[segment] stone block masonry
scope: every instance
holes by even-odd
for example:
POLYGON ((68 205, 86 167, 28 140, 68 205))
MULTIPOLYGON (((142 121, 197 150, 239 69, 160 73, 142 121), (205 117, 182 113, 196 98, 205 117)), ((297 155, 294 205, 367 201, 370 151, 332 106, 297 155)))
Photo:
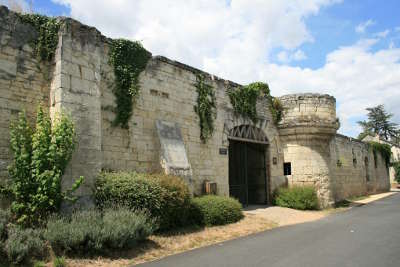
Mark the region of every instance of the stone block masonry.
MULTIPOLYGON (((69 113, 75 123, 79 141, 63 180, 63 187, 68 188, 77 177, 85 176, 85 183, 77 193, 84 205, 90 205, 95 178, 101 170, 133 170, 141 172, 174 172, 184 177, 195 195, 202 195, 204 181, 217 182, 217 194, 230 196, 230 184, 229 161, 233 156, 228 153, 232 129, 250 125, 266 136, 265 157, 266 201, 271 202, 272 193, 282 185, 312 185, 316 187, 323 206, 328 206, 349 196, 388 190, 388 178, 387 169, 380 155, 375 158, 367 149, 365 144, 336 134, 339 125, 336 116, 336 102, 333 96, 314 94, 298 94, 279 97, 285 110, 282 121, 275 126, 267 101, 261 98, 257 102, 258 123, 254 123, 234 113, 227 91, 242 86, 158 55, 152 57, 139 77, 140 94, 128 123, 129 129, 113 126, 115 102, 113 90, 115 83, 114 70, 109 61, 110 39, 105 37, 96 29, 69 18, 59 18, 61 25, 58 45, 53 62, 48 63, 38 62, 29 43, 38 35, 31 26, 21 23, 16 14, 0 6, 0 182, 4 183, 8 177, 7 168, 13 158, 9 149, 10 122, 24 109, 32 122, 35 117, 36 105, 41 104, 47 107, 52 117, 61 111, 69 113), (200 139, 199 119, 193 108, 197 103, 196 76, 199 72, 205 75, 205 81, 215 89, 217 112, 214 135, 204 144, 200 139), (161 125, 174 125, 175 132, 179 132, 179 140, 172 141, 160 134, 161 125), (284 175, 284 163, 291 163, 291 173, 284 175)), ((249 138, 241 141, 256 144, 257 140, 249 138)))
POLYGON ((52 64, 40 62, 33 56, 33 50, 29 43, 32 39, 37 37, 37 33, 30 25, 22 24, 15 13, 9 11, 4 7, 0 7, 0 183, 4 183, 8 176, 7 167, 10 163, 12 158, 9 141, 10 137, 10 125, 17 117, 20 111, 25 110, 29 121, 33 123, 36 116, 36 109, 39 104, 49 107, 49 101, 51 77, 52 64))

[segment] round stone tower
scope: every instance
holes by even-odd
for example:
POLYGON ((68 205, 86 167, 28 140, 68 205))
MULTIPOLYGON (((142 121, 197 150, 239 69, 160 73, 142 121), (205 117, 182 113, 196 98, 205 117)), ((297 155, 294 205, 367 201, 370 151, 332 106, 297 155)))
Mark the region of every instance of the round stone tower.
POLYGON ((296 94, 286 95, 279 98, 284 109, 283 117, 278 127, 283 147, 284 165, 284 171, 290 185, 311 185, 316 187, 322 206, 325 207, 332 205, 333 203, 330 169, 330 143, 336 132, 339 127, 339 123, 336 117, 336 102, 335 98, 329 95, 314 94, 308 93, 306 94, 296 94))

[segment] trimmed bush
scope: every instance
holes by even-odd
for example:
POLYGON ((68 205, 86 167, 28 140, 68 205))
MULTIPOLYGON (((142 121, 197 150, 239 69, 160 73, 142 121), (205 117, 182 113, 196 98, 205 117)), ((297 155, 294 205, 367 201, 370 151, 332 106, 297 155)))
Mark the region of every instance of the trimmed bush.
POLYGON ((110 209, 106 211, 103 217, 103 223, 102 240, 107 248, 115 249, 132 248, 139 242, 144 240, 156 230, 154 221, 150 220, 146 214, 142 212, 133 212, 126 208, 121 208, 117 210, 110 209))
POLYGON ((8 231, 8 239, 6 240, 4 249, 7 255, 9 261, 14 264, 20 264, 28 261, 33 258, 43 256, 46 249, 45 243, 42 237, 42 231, 40 230, 28 228, 24 229, 18 226, 12 226, 8 231))
POLYGON ((54 217, 50 218, 47 225, 47 229, 44 235, 56 252, 73 253, 75 254, 90 253, 94 254, 107 252, 113 249, 127 249, 132 247, 138 242, 143 240, 153 232, 155 228, 154 223, 144 212, 134 212, 124 208, 104 210, 104 214, 97 210, 91 210, 74 212, 70 217, 54 217))
POLYGON ((10 217, 10 212, 7 210, 0 209, 0 241, 3 240, 7 239, 6 238, 7 233, 6 232, 7 224, 9 223, 10 217))
POLYGON ((315 210, 319 209, 319 202, 318 198, 317 193, 314 187, 310 186, 304 186, 302 187, 298 186, 294 186, 289 188, 281 188, 277 190, 275 200, 275 204, 279 206, 301 210, 315 210))
POLYGON ((5 260, 6 256, 4 249, 5 241, 7 237, 7 225, 9 222, 10 216, 10 212, 6 210, 0 209, 0 262, 2 262, 3 257, 5 260))
POLYGON ((188 212, 190 204, 190 194, 187 186, 183 180, 178 177, 159 174, 142 174, 134 172, 104 172, 97 178, 95 196, 97 207, 104 208, 115 206, 124 206, 134 210, 146 210, 152 218, 156 218, 159 225, 159 230, 165 230, 186 225, 188 217, 188 212))
POLYGON ((47 223, 47 228, 44 235, 45 237, 50 243, 53 249, 57 252, 87 252, 102 251, 102 243, 99 239, 101 238, 102 222, 101 212, 94 210, 88 210, 86 211, 75 212, 69 217, 54 216, 50 218, 47 223))
POLYGON ((198 224, 203 225, 209 226, 216 225, 223 225, 236 222, 244 217, 242 210, 242 205, 236 200, 232 198, 221 196, 209 195, 207 196, 199 197, 192 200, 191 214, 199 213, 202 217, 198 217, 198 224))

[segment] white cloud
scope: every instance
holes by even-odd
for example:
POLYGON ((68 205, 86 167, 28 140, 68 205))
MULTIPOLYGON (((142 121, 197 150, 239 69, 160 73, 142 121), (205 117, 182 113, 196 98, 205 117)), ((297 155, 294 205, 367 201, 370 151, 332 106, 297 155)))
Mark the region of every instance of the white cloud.
POLYGON ((390 32, 390 31, 388 28, 387 30, 376 33, 375 36, 381 38, 386 38, 387 36, 390 32))
POLYGON ((8 7, 10 9, 14 11, 21 12, 29 12, 31 8, 27 1, 25 0, 0 0, 0 5, 4 5, 8 7))
POLYGON ((307 59, 307 57, 305 53, 301 50, 296 50, 296 51, 293 55, 293 59, 297 61, 301 61, 302 60, 307 59))
POLYGON ((283 62, 281 63, 286 63, 290 61, 289 58, 289 56, 287 52, 286 51, 282 51, 278 53, 277 57, 278 61, 283 62))
POLYGON ((378 41, 373 39, 371 40, 362 40, 352 46, 342 47, 328 54, 326 58, 326 62, 324 66, 315 70, 292 67, 270 64, 263 69, 265 79, 268 81, 273 92, 275 88, 286 88, 282 93, 288 93, 306 91, 327 93, 335 96, 338 102, 337 113, 341 120, 342 124, 341 132, 348 134, 357 135, 358 126, 350 123, 366 113, 365 108, 380 104, 384 104, 390 112, 394 113, 396 122, 400 122, 400 107, 397 102, 400 98, 400 48, 394 48, 372 52, 371 47, 378 41))
POLYGON ((284 63, 288 63, 292 61, 299 61, 303 60, 307 58, 306 54, 301 50, 296 50, 295 52, 291 53, 290 53, 287 51, 282 51, 277 54, 277 58, 279 62, 284 63))
MULTIPOLYGON (((143 41, 144 46, 155 54, 160 54, 205 70, 221 77, 242 83, 247 83, 260 80, 268 82, 274 95, 299 92, 320 92, 334 95, 338 102, 337 112, 342 122, 341 132, 356 135, 357 127, 351 122, 365 114, 365 108, 381 103, 385 104, 390 112, 395 113, 397 122, 400 122, 400 106, 397 102, 400 97, 400 49, 395 47, 374 51, 370 50, 381 38, 363 39, 352 45, 338 48, 327 55, 325 63, 320 69, 311 69, 275 64, 271 62, 273 49, 282 50, 276 57, 284 64, 292 60, 302 60, 307 56, 298 48, 306 42, 314 41, 304 21, 309 16, 317 14, 321 7, 335 3, 337 1, 321 0, 300 1, 262 0, 247 1, 243 0, 222 1, 212 0, 185 0, 167 1, 145 0, 130 1, 126 0, 100 0, 95 2, 84 0, 53 0, 70 6, 72 16, 86 23, 97 27, 105 34, 112 37, 124 37, 143 41)), ((371 19, 359 27, 359 32, 365 32, 366 28, 374 23, 371 19)))
POLYGON ((355 31, 358 33, 365 33, 365 32, 367 28, 376 24, 376 22, 370 19, 356 26, 355 31))

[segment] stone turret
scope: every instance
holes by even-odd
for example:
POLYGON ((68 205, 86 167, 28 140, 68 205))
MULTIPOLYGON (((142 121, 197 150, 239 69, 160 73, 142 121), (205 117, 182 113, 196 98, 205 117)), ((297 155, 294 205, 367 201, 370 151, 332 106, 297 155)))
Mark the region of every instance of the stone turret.
POLYGON ((325 94, 317 94, 308 93, 304 94, 296 94, 286 95, 279 98, 284 109, 284 112, 282 120, 279 125, 279 130, 282 138, 293 138, 297 139, 302 138, 325 139, 323 140, 330 139, 335 135, 339 125, 336 115, 336 99, 332 96, 325 94))
POLYGON ((334 137, 339 126, 336 116, 336 101, 334 97, 328 95, 314 94, 306 93, 308 94, 296 94, 281 96, 280 100, 284 109, 283 117, 278 126, 283 147, 283 153, 285 165, 285 172, 289 185, 312 185, 317 189, 321 204, 324 208, 333 204, 333 199, 331 191, 330 158, 330 148, 328 144, 334 137))

